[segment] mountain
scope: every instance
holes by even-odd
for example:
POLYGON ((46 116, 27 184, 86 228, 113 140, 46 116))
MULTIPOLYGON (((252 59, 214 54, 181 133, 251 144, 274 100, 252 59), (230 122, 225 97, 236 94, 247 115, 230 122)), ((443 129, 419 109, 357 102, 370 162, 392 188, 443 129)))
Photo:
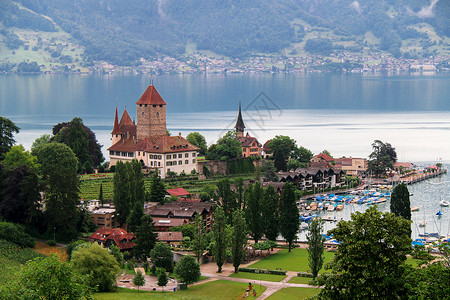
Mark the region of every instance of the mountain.
MULTIPOLYGON (((16 0, 0 0, 0 30, 4 45, 10 49, 17 49, 27 42, 14 32, 20 29, 31 29, 48 37, 51 32, 61 32, 67 43, 83 47, 78 59, 86 65, 93 61, 105 61, 119 65, 137 65, 140 58, 150 59, 164 55, 180 58, 190 46, 198 50, 209 50, 221 56, 242 58, 257 54, 280 54, 287 55, 306 54, 329 54, 334 51, 346 50, 357 53, 364 51, 387 51, 396 56, 414 57, 450 53, 450 0, 282 0, 276 1, 262 0, 256 1, 220 0, 76 0, 16 0)), ((55 59, 59 59, 64 51, 48 45, 46 52, 55 59)), ((73 53, 68 53, 63 60, 74 60, 73 53)))

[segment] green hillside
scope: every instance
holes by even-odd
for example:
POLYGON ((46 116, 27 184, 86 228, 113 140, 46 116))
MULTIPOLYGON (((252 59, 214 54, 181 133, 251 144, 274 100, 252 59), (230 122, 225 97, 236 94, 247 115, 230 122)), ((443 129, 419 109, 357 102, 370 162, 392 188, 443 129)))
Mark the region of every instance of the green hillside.
POLYGON ((184 56, 194 44, 197 50, 204 50, 223 56, 244 58, 252 55, 269 54, 285 55, 328 54, 341 51, 360 53, 379 51, 389 52, 398 57, 427 57, 431 55, 450 53, 450 1, 438 0, 423 1, 419 0, 323 0, 317 1, 297 0, 262 1, 174 0, 118 0, 100 1, 80 0, 76 1, 64 0, 53 1, 49 0, 2 0, 0 4, 0 59, 8 58, 8 62, 18 62, 26 58, 46 65, 69 66, 74 69, 90 65, 94 61, 105 61, 118 65, 137 65, 140 58, 150 59, 165 55, 176 57, 184 56))

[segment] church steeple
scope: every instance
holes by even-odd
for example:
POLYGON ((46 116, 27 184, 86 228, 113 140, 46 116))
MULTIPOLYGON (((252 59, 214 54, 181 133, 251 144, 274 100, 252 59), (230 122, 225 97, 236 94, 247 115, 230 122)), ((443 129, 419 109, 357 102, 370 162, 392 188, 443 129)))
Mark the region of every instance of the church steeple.
POLYGON ((245 127, 241 112, 241 103, 239 100, 239 109, 237 121, 235 127, 237 135, 237 137, 243 137, 245 127))
POLYGON ((115 116, 114 125, 113 130, 111 134, 119 134, 120 132, 119 128, 118 113, 117 107, 116 105, 115 116))

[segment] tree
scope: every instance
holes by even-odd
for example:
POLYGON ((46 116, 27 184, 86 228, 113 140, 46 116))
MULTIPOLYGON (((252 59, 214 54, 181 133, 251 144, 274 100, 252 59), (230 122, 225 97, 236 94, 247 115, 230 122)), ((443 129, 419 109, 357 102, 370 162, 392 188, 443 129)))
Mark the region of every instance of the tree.
POLYGON ((26 165, 22 165, 10 170, 0 193, 0 212, 5 220, 16 223, 31 223, 32 219, 40 214, 40 202, 41 198, 37 174, 29 169, 26 165))
POLYGON ((162 242, 157 242, 153 249, 152 249, 150 253, 150 257, 154 267, 157 268, 163 268, 168 272, 172 272, 173 270, 173 256, 171 251, 170 246, 162 242))
POLYGON ((396 299, 405 293, 404 275, 406 256, 411 250, 411 239, 407 233, 411 222, 391 213, 382 213, 373 205, 363 213, 357 212, 353 214, 350 221, 340 221, 335 229, 329 231, 327 235, 333 235, 340 243, 331 265, 331 275, 320 275, 318 284, 325 285, 320 294, 322 298, 343 299, 396 299))
POLYGON ((206 155, 207 150, 207 146, 205 137, 199 133, 197 132, 192 132, 188 134, 186 138, 190 143, 199 148, 200 148, 199 154, 202 155, 206 155))
POLYGON ((188 255, 184 255, 181 259, 177 264, 175 268, 175 272, 179 278, 180 278, 183 283, 190 284, 196 281, 200 278, 201 273, 200 270, 200 266, 192 256, 188 255))
POLYGON ((128 231, 133 232, 135 232, 138 227, 142 225, 142 219, 144 215, 144 205, 139 202, 136 202, 133 207, 132 211, 127 219, 128 231))
POLYGON ((17 299, 18 295, 25 299, 90 299, 92 296, 88 281, 88 276, 82 275, 75 271, 74 267, 70 264, 66 262, 60 262, 56 255, 45 257, 39 257, 27 262, 21 271, 17 283, 12 285, 10 291, 4 295, 0 295, 2 299, 17 299))
POLYGON ((391 197, 390 208, 391 212, 395 214, 396 216, 400 216, 407 220, 411 220, 410 194, 407 187, 405 183, 401 183, 395 187, 392 193, 391 197))
POLYGON ((227 224, 231 224, 232 220, 232 213, 237 207, 236 195, 231 189, 231 182, 229 179, 225 178, 218 181, 217 186, 217 196, 220 202, 224 212, 227 224))
POLYGON ((249 185, 245 191, 245 201, 246 203, 245 218, 250 235, 254 238, 255 243, 258 243, 258 240, 263 236, 264 226, 261 212, 262 210, 261 200, 264 192, 262 187, 260 183, 258 182, 249 185))
POLYGON ((49 143, 38 148, 37 151, 38 162, 41 166, 43 188, 45 193, 45 212, 47 215, 49 223, 49 231, 56 230, 59 237, 66 240, 70 240, 77 235, 76 227, 79 216, 79 211, 77 207, 79 200, 79 181, 76 170, 77 170, 78 161, 72 150, 64 144, 58 143, 49 143))
POLYGON ((239 266, 243 261, 245 259, 247 246, 247 239, 246 224, 243 210, 237 210, 233 212, 233 223, 231 239, 231 253, 233 265, 235 269, 234 273, 238 273, 239 269, 239 266))
POLYGON ((140 258, 146 259, 149 257, 152 250, 154 248, 157 241, 157 235, 154 231, 154 225, 152 217, 149 215, 144 215, 142 218, 142 222, 140 226, 137 227, 135 232, 136 240, 136 244, 133 250, 135 255, 140 258))
POLYGON ((295 238, 299 228, 299 215, 296 203, 295 193, 295 189, 291 182, 284 185, 281 195, 280 202, 280 220, 282 220, 280 223, 280 232, 281 234, 289 244, 289 253, 291 250, 292 244, 295 238))
POLYGON ((130 163, 126 163, 129 180, 131 196, 131 204, 140 203, 144 207, 145 197, 144 176, 142 172, 142 165, 137 159, 133 159, 130 163))
POLYGON ((206 158, 209 160, 229 159, 238 158, 242 157, 242 147, 241 143, 237 138, 235 131, 228 131, 224 136, 217 141, 217 144, 214 144, 209 147, 206 158))
POLYGON ((97 141, 94 133, 86 126, 85 126, 80 118, 75 118, 70 122, 60 123, 54 126, 52 131, 54 136, 51 140, 64 143, 70 147, 76 154, 80 162, 81 167, 86 161, 90 161, 94 167, 99 166, 104 160, 104 158, 101 150, 102 146, 97 141))
POLYGON ((26 151, 22 145, 16 145, 11 147, 9 151, 5 154, 2 163, 6 168, 11 170, 19 166, 27 166, 30 171, 37 173, 38 171, 39 165, 37 162, 37 157, 31 154, 30 152, 26 151))
POLYGON ((279 227, 280 225, 280 218, 279 214, 280 210, 280 201, 279 196, 276 192, 274 186, 268 186, 264 191, 261 204, 262 210, 262 217, 263 231, 267 239, 270 240, 275 241, 280 231, 279 227))
POLYGON ((375 140, 372 145, 373 151, 369 156, 368 167, 367 171, 372 173, 377 176, 387 173, 385 172, 390 169, 395 169, 393 164, 397 161, 397 156, 394 148, 388 143, 384 143, 379 140, 375 140))
POLYGON ((4 154, 8 152, 10 149, 15 143, 15 141, 13 137, 14 133, 18 133, 20 129, 20 128, 15 125, 12 121, 6 118, 0 116, 0 159, 2 158, 4 154))
POLYGON ((214 213, 214 226, 213 224, 214 241, 213 256, 216 263, 218 267, 218 273, 222 273, 222 266, 226 259, 227 242, 226 229, 226 224, 225 215, 222 207, 217 207, 214 213))
POLYGON ((157 268, 156 272, 158 276, 158 283, 157 281, 158 286, 160 286, 164 288, 167 285, 168 281, 168 277, 165 269, 163 268, 157 268))
POLYGON ((115 257, 104 248, 96 243, 92 243, 87 246, 76 249, 72 254, 71 262, 73 265, 75 270, 84 275, 90 275, 90 281, 91 287, 97 289, 98 292, 103 292, 114 291, 116 288, 116 278, 120 271, 121 271, 120 266, 115 257))
POLYGON ((287 163, 287 170, 295 170, 299 168, 303 167, 303 163, 302 163, 295 159, 290 159, 287 163))
POLYGON ((100 204, 103 208, 104 203, 103 188, 102 183, 101 183, 99 191, 99 198, 100 204))
POLYGON ((195 235, 192 241, 191 245, 197 259, 197 262, 200 262, 200 259, 206 247, 206 235, 202 215, 198 214, 195 219, 195 224, 194 222, 195 230, 195 235))
POLYGON ((301 145, 298 149, 294 150, 294 155, 297 160, 301 163, 305 163, 303 164, 309 163, 312 157, 313 157, 313 153, 308 149, 302 146, 301 145))
POLYGON ((275 152, 281 152, 283 157, 287 159, 294 155, 297 149, 296 141, 287 136, 277 135, 275 138, 271 139, 267 145, 267 148, 269 148, 275 156, 275 152))
POLYGON ((325 154, 332 158, 333 158, 333 157, 329 151, 325 149, 321 152, 321 153, 325 154))
POLYGON ((150 196, 150 200, 151 202, 155 202, 164 203, 164 201, 166 193, 166 188, 160 177, 158 173, 158 170, 154 170, 153 173, 151 181, 150 196))
MULTIPOLYGON (((146 281, 146 280, 141 270, 138 270, 136 274, 133 278, 133 284, 138 287, 138 292, 139 294, 139 289, 140 287, 145 285, 146 281)), ((158 285, 161 286, 160 283, 160 279, 158 275, 158 285)), ((164 287, 167 283, 167 274, 166 276, 166 284, 165 282, 164 287)), ((163 272, 164 274, 166 273, 164 272, 163 272)))
POLYGON ((274 165, 274 162, 270 160, 265 160, 262 162, 261 171, 265 181, 271 181, 278 182, 279 179, 277 174, 277 170, 274 165))
POLYGON ((123 226, 126 222, 129 215, 131 211, 131 194, 129 182, 130 181, 129 176, 126 165, 122 161, 118 161, 115 167, 115 171, 113 181, 113 190, 114 192, 113 201, 116 211, 116 220, 120 226, 123 226))
POLYGON ((311 271, 314 279, 317 277, 318 273, 323 266, 324 258, 324 238, 322 234, 323 226, 323 222, 320 218, 316 218, 312 220, 309 226, 309 230, 306 237, 308 242, 308 260, 311 271))
POLYGON ((119 264, 120 265, 122 265, 123 257, 122 253, 121 252, 119 247, 115 245, 111 245, 110 248, 109 246, 110 252, 115 258, 119 264))
POLYGON ((284 152, 281 150, 277 150, 274 150, 273 158, 275 169, 278 171, 286 171, 287 169, 286 157, 284 156, 284 152))
POLYGON ((39 137, 35 139, 31 146, 31 150, 33 150, 33 149, 51 142, 51 136, 48 134, 44 134, 39 137))

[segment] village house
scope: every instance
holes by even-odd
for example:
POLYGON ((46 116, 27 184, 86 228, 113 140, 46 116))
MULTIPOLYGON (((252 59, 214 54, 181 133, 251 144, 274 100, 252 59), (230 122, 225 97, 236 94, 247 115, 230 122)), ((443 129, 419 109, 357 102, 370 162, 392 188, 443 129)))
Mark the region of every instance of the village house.
POLYGON ((310 161, 309 166, 312 167, 319 167, 324 168, 330 167, 333 165, 334 159, 325 153, 320 153, 320 154, 313 156, 310 161))
POLYGON ((295 184, 298 189, 305 191, 311 191, 329 188, 340 187, 344 184, 344 180, 345 174, 341 169, 333 168, 325 168, 309 167, 307 168, 299 168, 294 171, 282 172, 278 172, 280 182, 291 182, 295 184))
POLYGON ((165 243, 172 247, 180 247, 183 241, 183 237, 182 232, 158 232, 158 241, 161 242, 165 243))
POLYGON ((96 228, 108 228, 112 229, 117 227, 117 225, 115 221, 115 209, 113 208, 97 208, 99 209, 92 210, 91 213, 93 219, 93 223, 98 227, 96 228))
POLYGON ((98 244, 104 246, 102 247, 108 248, 113 245, 117 246, 121 251, 127 251, 132 250, 135 245, 134 241, 135 237, 133 233, 129 233, 125 230, 121 228, 100 228, 86 239, 90 240, 89 241, 98 243, 98 244))
POLYGON ((250 136, 248 132, 244 137, 245 124, 242 117, 241 108, 241 103, 239 103, 239 109, 237 121, 235 126, 237 139, 241 142, 242 148, 242 157, 246 158, 247 157, 261 157, 262 153, 262 146, 255 137, 250 136))
POLYGON ((119 122, 118 118, 118 113, 116 108, 114 124, 112 135, 112 146, 108 149, 110 157, 110 166, 114 166, 119 161, 131 161, 133 158, 139 160, 145 168, 157 170, 162 178, 165 178, 169 172, 174 172, 178 174, 184 173, 189 174, 193 172, 197 172, 197 153, 199 148, 191 144, 180 134, 176 136, 170 136, 167 134, 166 121, 166 103, 159 94, 153 85, 149 85, 145 91, 136 103, 137 107, 137 124, 133 121, 125 109, 119 122))
POLYGON ((347 175, 354 176, 359 176, 363 175, 366 171, 368 166, 367 164, 367 160, 362 158, 356 158, 348 157, 350 158, 341 157, 343 158, 338 158, 334 160, 335 162, 335 167, 341 168, 342 170, 346 172, 347 175))

